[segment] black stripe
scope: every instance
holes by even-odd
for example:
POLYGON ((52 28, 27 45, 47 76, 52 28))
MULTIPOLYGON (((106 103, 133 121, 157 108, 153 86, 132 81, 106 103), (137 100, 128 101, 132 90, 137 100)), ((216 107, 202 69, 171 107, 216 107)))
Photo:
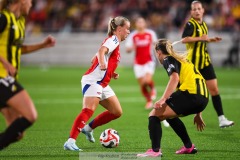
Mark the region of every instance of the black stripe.
POLYGON ((203 82, 201 82, 203 86, 203 92, 205 97, 207 97, 207 95, 206 88, 204 87, 206 87, 204 81, 206 80, 202 79, 201 81, 203 82))
POLYGON ((200 47, 200 51, 199 55, 200 53, 199 60, 199 64, 198 68, 201 68, 202 63, 204 63, 204 59, 203 61, 204 56, 202 54, 204 49, 204 45, 201 41, 200 45, 199 49, 200 47))
MULTIPOLYGON (((196 58, 197 50, 198 42, 195 42, 194 45, 193 53, 192 56, 193 54, 192 58, 192 62, 195 66, 196 62, 196 58)), ((196 23, 193 21, 195 28, 196 37, 199 37, 199 33, 197 31, 198 27, 196 23)))
POLYGON ((201 94, 200 89, 200 83, 199 79, 196 79, 196 84, 197 94, 201 94))
POLYGON ((7 58, 10 64, 11 63, 12 65, 12 49, 11 45, 12 47, 12 43, 14 36, 14 29, 12 29, 13 23, 12 17, 9 15, 11 23, 10 21, 10 23, 9 34, 7 48, 7 58))

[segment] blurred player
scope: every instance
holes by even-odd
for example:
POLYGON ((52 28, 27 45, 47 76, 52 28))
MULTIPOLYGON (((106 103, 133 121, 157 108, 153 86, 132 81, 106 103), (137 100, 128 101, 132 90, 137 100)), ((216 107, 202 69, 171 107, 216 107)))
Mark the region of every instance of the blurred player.
POLYGON ((76 118, 73 124, 70 134, 69 139, 65 142, 64 147, 65 150, 82 151, 77 146, 75 142, 80 132, 84 133, 90 142, 95 142, 93 135, 93 130, 97 127, 105 124, 115 119, 119 118, 122 114, 122 109, 118 99, 114 92, 109 85, 110 79, 117 79, 119 76, 115 71, 117 67, 120 60, 120 50, 119 52, 120 42, 126 39, 126 38, 130 32, 130 24, 129 20, 124 17, 119 16, 112 19, 110 19, 108 29, 108 38, 105 39, 101 46, 96 55, 92 60, 92 66, 88 70, 83 76, 81 82, 82 82, 83 104, 83 108, 80 114, 76 118), (93 120, 87 125, 86 124, 93 114, 99 104, 103 106, 107 110, 100 114, 93 120))
POLYGON ((188 56, 188 58, 195 66, 200 72, 205 79, 206 81, 207 87, 212 97, 212 99, 213 105, 217 113, 219 121, 219 127, 223 128, 228 127, 234 125, 234 121, 229 121, 224 115, 221 98, 219 93, 216 76, 213 66, 211 63, 210 56, 207 49, 207 43, 210 42, 218 42, 222 40, 223 39, 219 37, 209 38, 207 34, 208 34, 208 29, 206 24, 203 20, 203 18, 204 10, 201 2, 197 1, 193 1, 191 5, 191 17, 192 17, 187 23, 185 26, 184 31, 182 37, 183 38, 182 42, 185 43, 187 48, 190 52, 188 56))
MULTIPOLYGON (((132 32, 129 36, 126 41, 126 51, 129 53, 133 51, 135 51, 134 69, 134 72, 140 86, 142 93, 146 99, 147 103, 146 102, 145 108, 148 109, 152 108, 153 104, 153 102, 152 101, 156 99, 156 94, 157 94, 156 90, 154 86, 153 75, 155 71, 155 66, 154 56, 152 52, 154 51, 153 46, 156 43, 157 39, 156 33, 152 30, 148 29, 146 29, 146 23, 144 19, 145 18, 140 17, 136 19, 135 27, 136 25, 136 30, 132 32)), ((163 122, 164 126, 168 127, 170 125, 164 120, 163 122)))
POLYGON ((208 101, 208 92, 204 78, 202 76, 192 63, 186 59, 186 53, 181 55, 174 51, 171 43, 167 40, 159 40, 155 48, 157 57, 162 65, 163 65, 169 76, 169 81, 165 90, 165 91, 160 100, 157 101, 154 105, 154 109, 150 112, 149 117, 149 135, 151 140, 152 148, 145 153, 136 155, 142 157, 155 157, 162 156, 161 147, 162 130, 160 121, 166 119, 175 132, 181 139, 184 145, 180 150, 176 151, 176 154, 192 154, 198 152, 194 145, 191 141, 184 124, 178 117, 186 116, 192 114, 197 114, 194 118, 194 124, 196 124, 199 131, 203 130, 205 125, 201 117, 201 113, 207 105, 208 101))
POLYGON ((0 109, 6 121, 7 127, 5 131, 0 134, 0 151, 12 143, 22 138, 24 131, 28 128, 36 121, 37 117, 37 113, 34 105, 31 99, 26 90, 22 87, 18 81, 18 72, 20 65, 20 58, 21 54, 26 54, 43 48, 52 47, 55 43, 55 39, 50 36, 46 38, 43 42, 36 44, 31 45, 27 45, 23 44, 25 36, 25 16, 27 16, 32 5, 32 0, 1 0, 0 3, 1 8, 0 17, 0 109))
POLYGON ((145 108, 148 109, 152 108, 153 104, 152 99, 153 101, 156 97, 156 90, 154 86, 153 76, 155 69, 155 64, 153 56, 153 45, 156 43, 157 39, 156 33, 152 30, 146 28, 146 23, 144 19, 145 18, 141 17, 137 18, 135 23, 136 29, 136 30, 132 32, 129 36, 126 41, 126 52, 129 53, 133 51, 135 52, 134 69, 135 76, 137 79, 141 89, 141 91, 144 96, 146 100, 146 103, 145 108))

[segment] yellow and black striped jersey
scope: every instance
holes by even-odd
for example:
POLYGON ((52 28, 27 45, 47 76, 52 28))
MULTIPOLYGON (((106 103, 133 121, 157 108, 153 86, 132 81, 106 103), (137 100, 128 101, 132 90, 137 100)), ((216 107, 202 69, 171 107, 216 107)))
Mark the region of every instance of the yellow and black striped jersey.
MULTIPOLYGON (((202 41, 198 41, 198 42, 187 43, 186 46, 187 50, 189 51, 188 58, 195 66, 198 69, 202 69, 210 64, 211 62, 209 54, 207 50, 207 42, 202 41)), ((202 24, 200 24, 195 20, 192 17, 185 26, 182 36, 182 38, 189 37, 200 37, 204 34, 206 35, 208 34, 208 30, 207 26, 205 22, 202 22, 202 24)))
POLYGON ((183 91, 187 91, 191 94, 198 94, 208 97, 208 91, 206 85, 205 80, 200 73, 192 63, 188 61, 186 62, 181 62, 177 60, 171 56, 166 56, 168 57, 164 58, 163 65, 167 72, 169 76, 174 72, 178 73, 179 77, 179 82, 177 88, 178 90, 183 91))
MULTIPOLYGON (((23 17, 16 18, 15 15, 7 10, 3 10, 0 14, 0 56, 4 58, 9 62, 18 70, 20 66, 21 47, 23 43, 25 36, 25 18, 23 17)), ((8 74, 6 70, 0 62, 0 77, 6 77, 8 74)))

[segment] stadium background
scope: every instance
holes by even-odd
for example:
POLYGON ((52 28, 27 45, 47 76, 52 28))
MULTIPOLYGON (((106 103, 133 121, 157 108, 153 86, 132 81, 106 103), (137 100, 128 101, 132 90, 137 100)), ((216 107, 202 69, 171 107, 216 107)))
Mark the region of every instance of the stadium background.
MULTIPOLYGON (((36 64, 44 66, 49 65, 71 65, 88 66, 90 59, 96 52, 102 41, 106 37, 107 24, 110 17, 114 17, 120 15, 125 16, 132 21, 138 16, 142 16, 147 19, 148 27, 156 31, 159 38, 168 38, 173 41, 180 40, 184 25, 189 17, 189 7, 192 0, 104 0, 35 0, 27 22, 26 42, 29 43, 40 40, 47 34, 51 34, 55 36, 57 40, 56 47, 46 50, 39 51, 41 54, 34 54, 22 57, 23 64, 36 64)), ((239 48, 240 31, 235 31, 235 26, 240 24, 240 1, 236 0, 204 0, 205 14, 204 19, 208 24, 210 36, 220 36, 224 39, 221 43, 209 44, 209 48, 214 66, 221 66, 223 62, 228 56, 229 49, 233 44, 237 32, 238 44, 239 48)), ((121 65, 132 66, 133 54, 125 54, 124 45, 121 45, 121 52, 122 54, 121 65)), ((177 45, 176 49, 185 50, 185 45, 177 45)), ((134 23, 132 23, 132 29, 134 29, 134 23)))

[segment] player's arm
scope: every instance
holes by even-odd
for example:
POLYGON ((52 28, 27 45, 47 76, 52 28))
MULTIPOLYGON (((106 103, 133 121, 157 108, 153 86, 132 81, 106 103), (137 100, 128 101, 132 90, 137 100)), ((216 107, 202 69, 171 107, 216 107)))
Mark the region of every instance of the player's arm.
POLYGON ((176 59, 172 58, 169 58, 164 60, 163 65, 167 72, 169 76, 169 80, 165 90, 160 100, 155 103, 154 108, 159 109, 157 108, 161 108, 164 105, 166 105, 165 102, 171 95, 176 89, 179 82, 180 64, 176 59))
POLYGON ((189 43, 201 41, 207 41, 208 38, 207 35, 204 35, 200 37, 193 37, 193 33, 195 28, 194 29, 194 25, 190 22, 189 22, 185 24, 184 30, 182 36, 182 43, 189 43))
POLYGON ((162 96, 159 101, 158 101, 154 104, 154 108, 156 109, 161 108, 164 104, 165 106, 165 102, 171 95, 176 89, 179 82, 179 77, 178 73, 174 72, 170 75, 170 78, 168 82, 167 86, 162 96))
POLYGON ((46 37, 42 42, 34 44, 26 45, 24 43, 21 49, 22 51, 22 54, 27 54, 41 49, 46 48, 52 47, 54 46, 56 42, 55 38, 50 35, 46 37))
POLYGON ((107 66, 105 62, 105 56, 104 55, 108 53, 109 49, 107 47, 103 46, 102 45, 97 54, 97 56, 99 62, 100 70, 106 70, 107 68, 107 66))

